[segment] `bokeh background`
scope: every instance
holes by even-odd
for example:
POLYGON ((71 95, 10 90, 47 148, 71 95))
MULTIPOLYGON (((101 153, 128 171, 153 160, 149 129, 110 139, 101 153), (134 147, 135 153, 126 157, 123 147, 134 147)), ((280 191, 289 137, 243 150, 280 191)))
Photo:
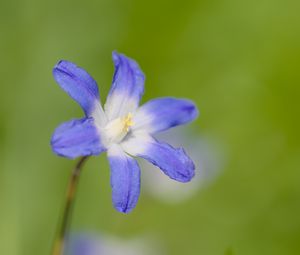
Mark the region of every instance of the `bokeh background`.
POLYGON ((129 215, 120 214, 112 208, 109 181, 109 169, 105 155, 90 159, 86 165, 81 180, 74 213, 72 229, 78 232, 104 233, 125 240, 150 234, 164 250, 165 254, 200 254, 211 255, 224 254, 263 255, 300 254, 300 46, 300 2, 293 0, 255 0, 249 1, 229 0, 141 1, 137 0, 121 1, 95 0, 78 1, 0 0, 1 57, 0 68, 0 254, 13 255, 49 254, 63 203, 67 181, 71 170, 76 162, 54 156, 48 143, 52 133, 59 123, 83 115, 81 108, 63 92, 52 78, 52 68, 59 59, 66 59, 72 61, 88 70, 98 82, 103 102, 109 89, 113 72, 111 52, 117 50, 137 60, 146 74, 146 92, 143 103, 153 97, 170 96, 190 98, 196 102, 201 112, 199 119, 186 128, 191 136, 200 136, 217 151, 209 162, 218 162, 218 176, 180 203, 168 203, 150 195, 142 182, 142 193, 136 209, 129 215))

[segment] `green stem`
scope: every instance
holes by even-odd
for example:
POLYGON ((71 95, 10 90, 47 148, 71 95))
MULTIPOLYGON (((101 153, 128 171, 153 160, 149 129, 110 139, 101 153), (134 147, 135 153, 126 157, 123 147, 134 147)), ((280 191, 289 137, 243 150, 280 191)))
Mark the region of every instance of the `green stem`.
POLYGON ((88 156, 84 156, 86 157, 82 157, 75 167, 70 178, 68 187, 67 192, 66 199, 64 207, 62 219, 60 224, 59 229, 58 235, 54 243, 52 255, 62 255, 64 251, 64 246, 66 242, 69 228, 71 222, 72 214, 72 209, 74 204, 76 191, 77 189, 79 179, 83 164, 88 158, 88 156))

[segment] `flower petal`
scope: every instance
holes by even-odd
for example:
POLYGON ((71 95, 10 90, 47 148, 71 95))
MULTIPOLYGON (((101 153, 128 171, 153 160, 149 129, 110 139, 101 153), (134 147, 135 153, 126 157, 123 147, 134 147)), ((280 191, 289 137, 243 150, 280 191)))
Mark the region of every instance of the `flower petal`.
POLYGON ((124 55, 113 52, 113 59, 115 66, 115 71, 112 83, 112 86, 106 101, 104 108, 109 120, 116 119, 114 118, 120 117, 130 112, 134 112, 138 106, 139 102, 144 91, 144 81, 145 77, 138 64, 133 60, 129 58, 124 55))
POLYGON ((94 111, 95 107, 100 106, 99 99, 99 93, 97 84, 95 80, 83 69, 77 66, 73 63, 63 60, 62 60, 54 67, 53 72, 54 77, 56 81, 61 87, 64 91, 68 93, 74 100, 78 102, 85 112, 86 116, 90 116, 90 114, 94 111))
POLYGON ((128 153, 134 156, 142 157, 158 167, 168 176, 172 179, 182 182, 187 182, 191 180, 194 176, 194 172, 195 168, 193 162, 185 152, 183 148, 175 148, 166 143, 156 141, 156 140, 148 135, 142 134, 136 134, 136 135, 123 142, 122 145, 123 149, 128 153))
POLYGON ((125 153, 119 145, 116 144, 111 146, 108 150, 108 155, 111 171, 111 176, 112 198, 115 209, 119 211, 119 212, 128 213, 135 207, 139 197, 140 191, 140 169, 136 160, 131 157, 125 153))
POLYGON ((160 98, 149 101, 138 109, 134 117, 133 122, 136 124, 131 128, 134 130, 139 130, 143 129, 150 133, 160 132, 175 126, 185 124, 192 121, 198 116, 198 112, 197 108, 193 102, 189 100, 183 99, 179 99, 168 97, 160 98))
POLYGON ((91 118, 86 118, 82 119, 78 119, 69 121, 62 124, 56 129, 52 137, 51 142, 52 150, 57 154, 64 157, 71 158, 75 158, 79 156, 97 155, 106 149, 104 147, 101 143, 101 140, 96 128, 94 125, 94 120, 91 118))

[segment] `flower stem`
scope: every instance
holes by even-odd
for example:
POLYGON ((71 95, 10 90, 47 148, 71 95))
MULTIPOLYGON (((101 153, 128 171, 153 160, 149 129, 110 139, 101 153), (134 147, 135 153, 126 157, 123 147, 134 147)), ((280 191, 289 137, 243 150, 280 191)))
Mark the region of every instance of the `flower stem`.
POLYGON ((67 191, 66 199, 64 207, 62 219, 60 224, 59 227, 58 235, 54 243, 52 255, 62 255, 64 251, 64 247, 67 237, 70 224, 72 215, 72 209, 74 204, 76 191, 78 184, 79 179, 83 164, 88 158, 88 156, 84 156, 86 157, 82 157, 75 167, 72 172, 72 174, 69 180, 69 183, 67 191))

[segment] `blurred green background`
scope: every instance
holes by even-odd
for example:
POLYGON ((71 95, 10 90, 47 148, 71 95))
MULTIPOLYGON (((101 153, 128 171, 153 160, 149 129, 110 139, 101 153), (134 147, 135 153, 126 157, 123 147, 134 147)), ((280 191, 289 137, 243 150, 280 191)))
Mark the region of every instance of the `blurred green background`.
POLYGON ((136 209, 130 215, 123 215, 112 209, 109 182, 109 170, 107 161, 104 155, 90 159, 85 167, 80 184, 72 229, 100 231, 126 238, 152 231, 166 247, 168 254, 203 254, 207 255, 224 254, 263 255, 300 254, 300 15, 300 2, 292 0, 262 0, 244 1, 232 0, 164 1, 160 0, 144 1, 133 0, 125 1, 40 1, 36 0, 14 1, 0 0, 1 51, 0 136, 0 254, 49 255, 65 192, 68 177, 75 162, 54 155, 49 145, 49 140, 54 129, 61 122, 83 115, 80 107, 63 92, 52 78, 52 68, 59 59, 68 59, 87 69, 98 82, 103 102, 109 89, 113 72, 111 53, 115 49, 137 60, 146 74, 146 92, 143 102, 153 97, 166 96, 186 97, 196 101, 202 116, 190 126, 195 132, 212 137, 223 145, 228 157, 222 173, 216 181, 180 205, 167 205, 149 197, 143 190, 136 209))

